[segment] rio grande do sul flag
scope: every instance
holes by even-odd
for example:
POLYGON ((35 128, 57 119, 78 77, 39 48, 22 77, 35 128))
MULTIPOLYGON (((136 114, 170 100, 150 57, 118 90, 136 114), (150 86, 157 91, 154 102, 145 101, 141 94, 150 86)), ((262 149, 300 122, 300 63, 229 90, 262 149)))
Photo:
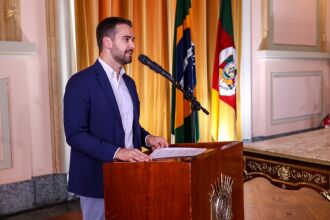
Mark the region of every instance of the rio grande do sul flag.
MULTIPOLYGON (((191 25, 190 20, 191 0, 177 0, 176 7, 175 25, 174 32, 173 62, 173 69, 172 71, 174 79, 181 84, 188 93, 196 95, 196 78, 195 55, 195 48, 191 38, 191 25)), ((174 143, 186 143, 197 142, 199 138, 198 113, 196 112, 192 114, 190 102, 184 99, 183 93, 172 86, 171 122, 171 132, 174 137, 174 143)))
POLYGON ((222 0, 222 4, 218 24, 216 43, 216 48, 213 73, 211 109, 212 109, 211 116, 211 129, 212 139, 215 141, 231 141, 237 139, 236 89, 237 87, 237 66, 236 51, 234 41, 233 30, 232 13, 231 0, 222 0))

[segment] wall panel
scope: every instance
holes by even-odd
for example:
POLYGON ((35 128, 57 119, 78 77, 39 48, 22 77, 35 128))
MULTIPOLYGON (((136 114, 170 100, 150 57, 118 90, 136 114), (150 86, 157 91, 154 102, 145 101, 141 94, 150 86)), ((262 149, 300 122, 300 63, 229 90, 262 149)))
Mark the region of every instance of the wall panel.
POLYGON ((284 123, 292 121, 308 119, 316 117, 321 117, 323 112, 323 76, 322 72, 273 72, 271 75, 272 86, 271 88, 272 100, 271 104, 272 108, 272 124, 284 123))

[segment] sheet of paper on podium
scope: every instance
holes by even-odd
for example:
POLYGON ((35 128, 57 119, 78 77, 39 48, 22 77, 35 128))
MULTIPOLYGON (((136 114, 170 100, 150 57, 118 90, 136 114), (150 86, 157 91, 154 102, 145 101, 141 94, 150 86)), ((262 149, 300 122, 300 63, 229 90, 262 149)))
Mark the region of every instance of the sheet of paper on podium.
POLYGON ((203 153, 206 149, 207 148, 189 148, 183 147, 185 148, 175 147, 172 147, 168 148, 163 148, 154 150, 150 155, 152 159, 170 158, 173 157, 189 157, 196 156, 203 153))

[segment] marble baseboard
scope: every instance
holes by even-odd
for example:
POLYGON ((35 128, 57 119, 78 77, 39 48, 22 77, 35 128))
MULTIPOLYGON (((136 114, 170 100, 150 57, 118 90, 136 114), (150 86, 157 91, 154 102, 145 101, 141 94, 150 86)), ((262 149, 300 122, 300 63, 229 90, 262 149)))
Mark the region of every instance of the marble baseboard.
POLYGON ((12 214, 23 211, 37 208, 70 200, 77 198, 69 194, 67 190, 67 174, 51 174, 47 175, 34 177, 30 180, 8 184, 0 185, 0 216, 12 214))
POLYGON ((260 136, 254 137, 250 140, 243 140, 243 142, 248 144, 251 143, 259 141, 267 140, 280 137, 283 137, 296 134, 312 131, 317 130, 322 128, 320 127, 315 127, 317 128, 312 128, 306 129, 295 131, 284 133, 277 134, 273 135, 265 136, 260 136))
POLYGON ((35 205, 34 204, 34 190, 33 181, 23 181, 23 182, 1 185, 0 188, 0 216, 3 215, 15 213, 24 210, 33 209, 35 205))

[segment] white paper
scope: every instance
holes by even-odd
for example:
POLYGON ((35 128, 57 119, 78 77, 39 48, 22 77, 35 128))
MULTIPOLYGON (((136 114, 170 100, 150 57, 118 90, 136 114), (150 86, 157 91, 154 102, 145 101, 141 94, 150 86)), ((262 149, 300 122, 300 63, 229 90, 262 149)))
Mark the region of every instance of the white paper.
POLYGON ((183 147, 185 148, 176 147, 173 147, 169 148, 163 148, 154 150, 150 155, 152 159, 156 159, 174 157, 190 157, 198 155, 202 153, 207 149, 205 148, 189 148, 183 147))

